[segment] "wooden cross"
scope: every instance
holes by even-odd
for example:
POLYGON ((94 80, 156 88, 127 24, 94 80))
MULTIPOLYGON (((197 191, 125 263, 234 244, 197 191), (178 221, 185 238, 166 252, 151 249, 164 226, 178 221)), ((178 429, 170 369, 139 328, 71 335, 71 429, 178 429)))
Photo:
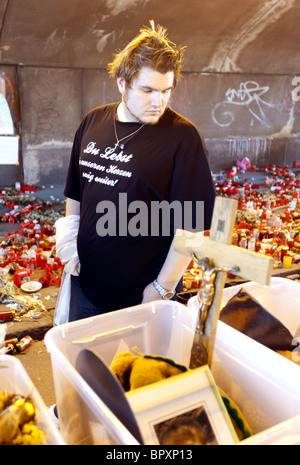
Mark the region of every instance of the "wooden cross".
MULTIPOLYGON (((193 233, 182 230, 177 230, 176 233, 174 246, 176 251, 184 255, 188 255, 192 259, 194 255, 199 259, 208 259, 213 267, 222 268, 238 268, 234 274, 250 281, 254 281, 264 285, 269 285, 273 266, 273 258, 255 252, 232 245, 232 236, 235 223, 238 202, 232 199, 217 197, 215 203, 210 233, 209 237, 203 235, 203 233, 193 233)), ((205 345, 207 349, 207 364, 211 366, 218 320, 221 308, 223 288, 224 289, 227 272, 223 271, 217 273, 214 284, 214 295, 206 319, 204 333, 205 345)), ((195 333, 194 344, 196 340, 196 329, 195 333)))

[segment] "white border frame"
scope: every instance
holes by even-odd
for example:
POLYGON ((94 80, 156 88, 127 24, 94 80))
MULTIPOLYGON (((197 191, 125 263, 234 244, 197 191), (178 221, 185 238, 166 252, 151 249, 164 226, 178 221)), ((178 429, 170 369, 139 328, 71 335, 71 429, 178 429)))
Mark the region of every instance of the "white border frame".
POLYGON ((144 441, 146 445, 161 445, 155 431, 155 426, 166 421, 200 408, 203 407, 207 415, 209 423, 215 436, 216 444, 223 445, 232 445, 237 443, 238 439, 227 411, 215 383, 209 368, 206 364, 205 366, 201 367, 150 385, 135 390, 127 393, 128 400, 136 416, 144 441))

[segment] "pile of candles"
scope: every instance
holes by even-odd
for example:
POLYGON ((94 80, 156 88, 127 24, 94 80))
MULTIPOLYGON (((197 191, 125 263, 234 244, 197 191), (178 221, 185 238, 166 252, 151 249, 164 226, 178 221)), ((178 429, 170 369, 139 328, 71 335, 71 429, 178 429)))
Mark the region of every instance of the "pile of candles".
POLYGON ((300 262, 300 245, 296 239, 300 231, 300 206, 298 202, 300 195, 300 178, 290 168, 277 165, 269 165, 269 167, 263 166, 262 171, 266 176, 262 186, 251 183, 244 177, 241 182, 235 178, 217 179, 215 183, 217 194, 229 197, 235 197, 238 201, 238 213, 232 241, 232 244, 262 253, 271 255, 274 259, 275 267, 290 267, 292 263, 300 262))
MULTIPOLYGON (((300 233, 300 177, 292 170, 300 167, 293 161, 293 169, 274 164, 257 169, 255 166, 247 165, 250 176, 245 178, 242 164, 224 172, 217 174, 213 173, 213 177, 217 195, 238 199, 238 213, 232 240, 232 244, 261 253, 271 255, 274 259, 274 267, 288 267, 300 261, 300 241, 297 237, 300 233), (253 182, 255 178, 251 178, 251 173, 259 172, 264 174, 264 181, 260 184, 253 182)), ((6 187, 0 194, 0 202, 11 210, 1 216, 1 220, 19 224, 18 230, 5 236, 5 242, 0 245, 0 267, 4 267, 9 263, 14 262, 18 264, 19 268, 15 273, 14 281, 18 288, 23 280, 30 279, 30 275, 33 269, 42 268, 45 274, 40 278, 43 288, 52 285, 60 286, 63 268, 58 258, 45 256, 45 251, 55 250, 54 236, 55 232, 54 223, 58 216, 52 221, 33 219, 33 213, 40 212, 45 204, 29 196, 34 192, 34 187, 21 185, 15 187, 13 192, 18 195, 18 199, 26 199, 17 202, 6 187)), ((188 274, 184 278, 184 283, 186 288, 197 287, 201 284, 201 270, 191 264, 188 274)))
POLYGON ((232 244, 244 247, 257 252, 272 255, 275 267, 288 267, 300 261, 300 245, 296 239, 300 231, 300 206, 298 202, 300 195, 300 178, 290 168, 277 165, 270 165, 269 167, 263 166, 262 171, 266 176, 262 186, 255 185, 244 178, 242 183, 233 179, 226 179, 215 183, 217 192, 221 195, 237 198, 239 209, 233 235, 232 244), (238 190, 232 195, 232 189, 238 190))
MULTIPOLYGON (((275 268, 289 268, 295 263, 300 263, 300 176, 287 166, 271 165, 264 166, 259 170, 266 176, 260 185, 252 181, 256 178, 245 177, 238 167, 234 167, 226 172, 213 173, 213 177, 217 195, 238 199, 238 212, 231 244, 264 254, 273 256, 275 268)), ((202 281, 202 273, 195 263, 191 262, 188 270, 184 276, 184 289, 198 288, 202 281)), ((259 171, 255 166, 250 169, 252 173, 259 171)), ((300 168, 294 161, 293 168, 300 168)))
POLYGON ((298 247, 297 236, 299 232, 300 223, 295 218, 300 216, 296 210, 289 209, 284 211, 282 216, 276 218, 267 212, 267 216, 264 220, 261 216, 254 223, 244 220, 240 220, 235 226, 232 240, 232 244, 263 254, 272 256, 274 260, 274 267, 282 267, 289 268, 292 264, 300 262, 300 243, 298 247), (272 220, 280 218, 281 223, 277 222, 276 226, 272 226, 272 220), (283 221, 287 218, 289 218, 288 222, 283 221))
POLYGON ((46 222, 53 222, 61 216, 61 214, 50 209, 52 203, 50 200, 46 201, 42 201, 34 196, 35 190, 35 186, 24 185, 16 182, 14 187, 3 187, 0 191, 0 205, 6 208, 6 211, 1 214, 0 217, 1 222, 6 222, 11 224, 22 223, 24 220, 29 221, 37 220, 35 221, 43 225, 46 222))
POLYGON ((0 204, 8 208, 10 211, 1 214, 1 222, 8 222, 11 224, 18 222, 21 218, 25 217, 34 209, 40 209, 43 207, 43 203, 37 201, 35 197, 31 196, 35 191, 35 187, 33 186, 25 185, 20 183, 16 183, 15 187, 11 188, 7 187, 2 188, 0 192, 0 204))
POLYGON ((44 269, 44 275, 39 278, 39 280, 43 287, 47 287, 53 285, 60 287, 63 270, 63 266, 59 258, 45 255, 45 250, 41 247, 34 246, 28 249, 27 245, 23 246, 14 246, 5 248, 6 247, 0 247, 0 268, 4 268, 8 265, 13 263, 15 268, 13 271, 13 280, 15 285, 20 288, 22 283, 28 280, 32 274, 34 269, 39 268, 44 269))
POLYGON ((35 187, 18 183, 13 187, 5 187, 0 190, 0 205, 10 210, 0 215, 2 222, 7 222, 11 224, 18 223, 18 227, 15 231, 5 234, 2 243, 0 243, 0 268, 4 268, 10 264, 14 264, 13 281, 15 285, 19 288, 24 281, 31 279, 31 275, 34 269, 39 268, 44 269, 44 275, 39 279, 43 287, 47 287, 51 285, 60 286, 63 268, 58 258, 54 257, 55 249, 55 228, 54 224, 57 219, 61 217, 64 212, 55 212, 48 207, 52 206, 50 201, 45 202, 40 200, 33 196, 35 192, 35 187))

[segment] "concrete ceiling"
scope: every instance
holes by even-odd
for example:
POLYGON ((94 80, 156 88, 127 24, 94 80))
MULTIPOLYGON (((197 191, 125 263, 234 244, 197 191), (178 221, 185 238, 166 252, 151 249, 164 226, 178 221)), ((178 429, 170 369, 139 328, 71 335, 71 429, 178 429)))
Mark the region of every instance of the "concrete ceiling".
POLYGON ((80 68, 105 68, 116 49, 122 48, 133 37, 138 33, 140 27, 153 19, 168 29, 170 39, 187 47, 184 70, 202 72, 232 72, 274 74, 300 74, 300 0, 294 0, 117 0, 0 0, 0 64, 22 64, 28 66, 44 66, 80 68))

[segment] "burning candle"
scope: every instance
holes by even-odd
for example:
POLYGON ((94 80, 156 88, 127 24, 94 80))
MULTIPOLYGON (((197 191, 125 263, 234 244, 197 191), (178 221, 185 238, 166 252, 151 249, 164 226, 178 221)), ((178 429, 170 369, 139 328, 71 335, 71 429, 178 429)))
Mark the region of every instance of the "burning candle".
POLYGON ((289 255, 285 255, 283 258, 283 266, 284 268, 288 268, 291 267, 292 263, 292 257, 289 255))

